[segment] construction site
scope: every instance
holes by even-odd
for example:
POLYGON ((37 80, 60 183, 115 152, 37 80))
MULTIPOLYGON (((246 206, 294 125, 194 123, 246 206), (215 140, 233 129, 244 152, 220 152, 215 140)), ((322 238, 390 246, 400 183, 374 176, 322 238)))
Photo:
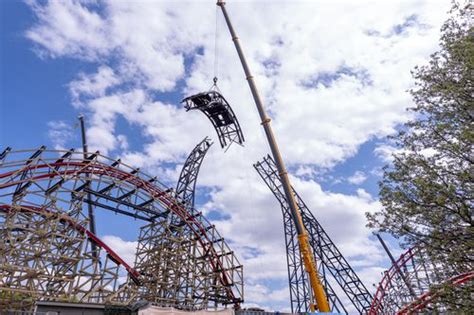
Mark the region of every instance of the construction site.
MULTIPOLYGON (((234 251, 233 246, 196 205, 198 176, 206 155, 213 143, 211 135, 199 142, 189 154, 181 170, 178 182, 172 188, 160 181, 160 174, 148 174, 136 167, 87 148, 85 117, 80 118, 82 149, 56 150, 42 146, 30 151, 8 146, 0 147, 0 314, 195 314, 252 315, 281 313, 245 306, 245 268, 234 251), (100 212, 120 216, 140 223, 133 265, 128 263, 117 251, 98 236, 96 215, 100 212)), ((318 209, 309 209, 302 197, 293 187, 268 115, 238 36, 239 25, 233 25, 224 0, 218 0, 217 5, 225 20, 230 36, 227 43, 233 42, 255 104, 268 144, 268 154, 252 166, 280 204, 280 209, 274 209, 282 223, 285 238, 286 260, 291 314, 312 313, 345 314, 429 314, 435 309, 442 312, 444 306, 437 301, 439 288, 462 286, 472 281, 474 273, 459 266, 445 267, 431 261, 422 244, 408 249, 398 257, 393 255, 380 235, 376 234, 392 266, 382 274, 376 288, 368 288, 317 218, 318 209)), ((216 77, 210 89, 184 98, 181 104, 182 110, 200 112, 211 124, 217 140, 213 146, 225 151, 231 144, 244 145, 245 133, 232 107, 218 87, 216 77)))

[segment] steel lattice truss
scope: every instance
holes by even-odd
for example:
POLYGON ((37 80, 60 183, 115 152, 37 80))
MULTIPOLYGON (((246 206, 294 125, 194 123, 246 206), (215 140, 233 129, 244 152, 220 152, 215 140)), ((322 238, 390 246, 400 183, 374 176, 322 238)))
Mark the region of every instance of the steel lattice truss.
POLYGON ((230 105, 220 93, 214 90, 201 93, 188 97, 183 100, 184 106, 187 111, 194 110, 200 110, 208 117, 215 129, 218 135, 220 143, 223 148, 235 142, 242 145, 244 141, 244 137, 238 121, 230 105))
POLYGON ((242 267, 217 230, 197 210, 184 208, 182 201, 176 199, 171 191, 157 180, 120 162, 109 159, 97 153, 89 155, 85 160, 82 152, 66 151, 48 151, 43 147, 36 151, 15 151, 5 150, 0 156, 0 300, 4 305, 31 304, 38 300, 85 302, 125 305, 141 299, 147 298, 160 304, 189 309, 196 309, 233 304, 237 306, 243 301, 243 280, 242 267), (88 230, 87 203, 91 204, 97 209, 103 209, 144 221, 145 225, 141 228, 135 266, 129 266, 109 247, 88 230), (99 251, 95 257, 93 247, 99 251))
POLYGON ((196 146, 191 152, 185 162, 180 174, 177 185, 175 194, 177 199, 182 200, 187 208, 194 208, 195 192, 195 188, 197 179, 202 162, 208 150, 212 144, 212 142, 207 136, 199 143, 196 146))
POLYGON ((422 247, 418 246, 410 249, 402 255, 390 269, 386 271, 377 289, 369 314, 410 314, 425 310, 436 313, 446 313, 445 307, 436 302, 437 292, 444 286, 459 286, 471 283, 474 277, 474 273, 469 265, 462 269, 471 271, 461 271, 457 268, 447 266, 433 263, 428 254, 422 247))
MULTIPOLYGON (((298 206, 301 212, 303 221, 308 233, 313 253, 321 263, 318 266, 318 271, 323 282, 330 305, 334 311, 348 313, 336 294, 327 279, 329 275, 333 277, 351 301, 358 312, 365 313, 369 310, 372 297, 366 288, 319 223, 297 193, 293 190, 297 200, 298 206)), ((273 193, 281 205, 283 214, 289 277, 291 306, 293 312, 309 312, 310 293, 307 276, 304 270, 299 250, 297 236, 287 202, 275 164, 272 158, 268 156, 254 165, 259 174, 273 193)))

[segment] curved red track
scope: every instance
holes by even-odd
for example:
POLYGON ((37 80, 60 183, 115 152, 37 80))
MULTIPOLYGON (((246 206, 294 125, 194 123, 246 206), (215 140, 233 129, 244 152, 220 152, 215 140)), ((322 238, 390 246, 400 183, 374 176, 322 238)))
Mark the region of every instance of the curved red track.
POLYGON ((29 171, 48 168, 49 169, 54 168, 58 170, 54 172, 42 174, 32 177, 25 178, 0 185, 0 189, 11 187, 27 182, 53 178, 58 176, 62 176, 84 174, 107 176, 126 182, 146 192, 152 197, 159 201, 165 208, 170 210, 180 217, 191 230, 204 250, 212 256, 210 262, 213 270, 218 270, 222 276, 219 279, 222 285, 225 287, 230 300, 235 301, 235 305, 238 307, 240 301, 236 299, 230 287, 229 278, 224 267, 212 245, 211 239, 208 237, 206 228, 180 204, 172 195, 149 182, 135 175, 105 164, 90 162, 81 162, 70 161, 66 162, 58 162, 47 164, 28 165, 20 169, 0 174, 0 179, 12 176, 12 175, 29 171), (75 167, 78 169, 68 170, 60 170, 61 167, 75 167))
MULTIPOLYGON (((370 308, 368 315, 376 315, 382 313, 383 307, 383 299, 390 286, 392 285, 392 280, 399 274, 396 266, 392 265, 390 269, 385 272, 383 277, 380 282, 370 308)), ((439 291, 435 290, 430 290, 420 295, 409 304, 405 305, 401 310, 397 311, 397 314, 410 314, 425 309, 428 305, 431 302, 435 299, 439 291)), ((450 278, 439 284, 446 284, 452 286, 458 286, 470 281, 474 278, 474 272, 470 271, 450 278)), ((397 268, 401 269, 413 260, 416 255, 417 255, 420 248, 416 247, 412 247, 402 254, 395 263, 399 267, 397 268)))
MULTIPOLYGON (((438 291, 430 291, 418 297, 418 299, 407 305, 401 310, 396 314, 398 315, 407 314, 411 314, 415 312, 423 310, 429 303, 435 299, 438 294, 438 291)), ((474 278, 474 272, 467 272, 451 278, 443 283, 449 285, 453 287, 461 285, 470 281, 474 278)))
MULTIPOLYGON (((111 248, 94 234, 82 226, 78 224, 70 217, 64 214, 61 214, 61 219, 68 223, 69 225, 81 233, 86 235, 87 237, 101 248, 105 250, 108 255, 119 265, 122 265, 127 271, 131 277, 135 282, 139 282, 139 273, 135 270, 129 265, 111 248)), ((48 210, 43 208, 30 206, 20 205, 14 207, 10 205, 0 205, 0 211, 8 212, 13 211, 26 211, 39 214, 43 214, 46 212, 53 213, 48 210)))

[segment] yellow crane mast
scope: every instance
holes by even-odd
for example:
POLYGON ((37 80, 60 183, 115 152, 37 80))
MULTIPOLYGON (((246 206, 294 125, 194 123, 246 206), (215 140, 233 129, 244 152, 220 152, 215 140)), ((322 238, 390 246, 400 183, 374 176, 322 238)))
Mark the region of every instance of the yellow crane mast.
POLYGON ((315 304, 311 304, 312 311, 318 310, 321 312, 330 312, 329 304, 325 292, 318 275, 316 261, 311 251, 307 233, 302 220, 301 214, 298 208, 291 186, 288 175, 277 144, 270 122, 271 120, 266 113, 260 96, 253 77, 251 73, 237 35, 233 27, 226 9, 224 0, 218 0, 217 4, 221 9, 241 62, 258 111, 261 119, 261 123, 263 127, 274 159, 283 185, 284 192, 289 204, 292 216, 298 235, 299 246, 306 271, 309 275, 310 283, 313 293, 315 304))

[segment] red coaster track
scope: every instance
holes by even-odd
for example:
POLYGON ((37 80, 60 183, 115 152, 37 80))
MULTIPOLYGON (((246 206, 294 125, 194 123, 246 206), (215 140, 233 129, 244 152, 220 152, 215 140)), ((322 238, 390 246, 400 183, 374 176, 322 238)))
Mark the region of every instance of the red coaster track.
MULTIPOLYGON (((116 292, 113 299, 109 297, 100 302, 127 303, 136 298, 153 297, 154 301, 163 305, 192 309, 206 308, 219 305, 234 304, 237 308, 243 300, 243 281, 242 268, 234 254, 214 227, 198 212, 183 205, 182 201, 175 198, 172 189, 167 188, 156 179, 126 165, 119 160, 115 161, 95 153, 84 159, 82 152, 66 151, 48 151, 43 147, 35 151, 6 151, 0 155, 0 204, 3 210, 21 209, 32 214, 30 220, 24 217, 20 219, 35 221, 37 216, 53 218, 44 214, 58 213, 67 215, 68 219, 62 218, 62 222, 66 222, 106 252, 108 257, 127 270, 128 276, 137 288, 127 293, 128 297, 124 300, 122 295, 116 292), (137 254, 134 268, 130 266, 109 247, 86 229, 87 217, 83 211, 83 206, 88 203, 99 209, 103 209, 144 221, 146 225, 141 229, 141 235, 149 235, 138 240, 140 250, 137 254), (167 251, 167 258, 152 256, 157 251, 167 251), (156 277, 164 273, 174 275, 165 279, 156 277), (170 264, 166 259, 183 262, 179 264, 170 264), (187 273, 197 275, 193 278, 179 275, 187 273), (150 240, 151 233, 155 239, 150 240)), ((55 299, 54 294, 46 289, 42 293, 30 288, 17 289, 24 295, 42 299, 55 299)), ((4 254, 8 259, 12 245, 6 244, 0 248, 6 250, 4 254)), ((4 224, 6 231, 17 223, 4 221, 0 225, 4 224)), ((1 286, 5 274, 0 273, 0 293, 9 289, 1 286)), ((84 300, 83 296, 72 296, 71 300, 84 300)), ((44 268, 36 273, 48 273, 44 268)), ((23 282, 17 279, 17 284, 20 288, 23 282)), ((9 268, 7 259, 3 266, 9 268)), ((113 287, 120 287, 114 282, 113 287)))
MULTIPOLYGON (((469 283, 474 278, 474 271, 462 271, 451 269, 448 267, 433 263, 426 251, 420 245, 409 249, 403 254, 399 258, 394 265, 384 273, 383 277, 379 284, 368 314, 372 315, 381 314, 410 314, 425 310, 429 310, 437 301, 436 300, 442 290, 443 286, 457 287, 469 283)), ((436 307, 443 309, 442 305, 436 307)))

